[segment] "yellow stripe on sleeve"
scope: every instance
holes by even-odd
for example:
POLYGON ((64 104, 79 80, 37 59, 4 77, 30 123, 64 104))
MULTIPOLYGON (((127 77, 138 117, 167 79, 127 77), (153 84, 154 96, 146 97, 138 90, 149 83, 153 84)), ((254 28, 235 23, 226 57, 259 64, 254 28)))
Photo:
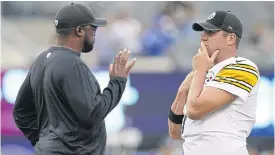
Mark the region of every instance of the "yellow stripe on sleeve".
POLYGON ((244 90, 248 92, 249 93, 250 93, 252 89, 240 83, 231 81, 224 79, 216 78, 212 81, 222 82, 223 83, 227 83, 231 85, 235 86, 244 90))
POLYGON ((225 68, 221 70, 216 76, 223 78, 227 78, 236 79, 234 80, 244 82, 253 87, 255 86, 258 80, 258 76, 253 73, 246 70, 239 69, 233 68, 225 68))
POLYGON ((254 67, 250 65, 246 64, 233 64, 229 66, 232 66, 239 67, 247 69, 249 69, 258 73, 259 73, 257 69, 254 67))

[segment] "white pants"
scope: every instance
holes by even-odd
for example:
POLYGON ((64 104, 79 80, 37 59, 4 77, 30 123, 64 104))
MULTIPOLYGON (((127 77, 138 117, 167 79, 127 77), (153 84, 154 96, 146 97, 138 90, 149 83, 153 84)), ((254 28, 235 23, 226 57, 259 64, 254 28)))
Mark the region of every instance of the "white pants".
POLYGON ((183 143, 183 149, 184 155, 249 155, 247 150, 246 146, 243 146, 239 147, 233 144, 229 144, 225 145, 226 144, 220 145, 212 145, 214 144, 206 145, 197 145, 194 143, 190 145, 184 145, 183 143))
POLYGON ((184 151, 184 155, 249 155, 247 150, 246 148, 244 149, 240 149, 236 151, 237 152, 232 154, 232 150, 227 150, 229 151, 223 150, 224 151, 217 150, 199 151, 199 150, 188 152, 189 151, 184 151))

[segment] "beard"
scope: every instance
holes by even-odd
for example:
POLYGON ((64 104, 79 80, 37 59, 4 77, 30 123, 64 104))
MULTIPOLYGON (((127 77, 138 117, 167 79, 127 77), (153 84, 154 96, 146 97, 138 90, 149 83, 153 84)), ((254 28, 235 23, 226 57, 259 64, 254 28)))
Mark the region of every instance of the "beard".
POLYGON ((89 41, 87 33, 85 33, 84 41, 82 50, 80 51, 83 53, 88 53, 92 51, 94 47, 95 40, 94 38, 92 42, 90 41, 89 41))

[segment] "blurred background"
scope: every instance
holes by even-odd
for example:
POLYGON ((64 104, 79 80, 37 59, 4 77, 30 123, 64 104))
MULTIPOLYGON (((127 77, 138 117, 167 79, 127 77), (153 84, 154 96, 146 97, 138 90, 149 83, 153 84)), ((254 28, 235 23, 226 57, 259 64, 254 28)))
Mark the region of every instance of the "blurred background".
MULTIPOLYGON (((173 101, 179 85, 191 69, 192 59, 200 45, 200 33, 193 32, 191 26, 194 21, 204 20, 213 12, 217 10, 229 10, 237 15, 243 23, 244 31, 239 50, 239 55, 252 60, 258 65, 261 75, 261 84, 259 92, 257 115, 257 121, 248 140, 248 147, 251 155, 269 155, 274 154, 274 88, 274 2, 180 2, 92 2, 87 1, 78 3, 87 4, 98 17, 106 17, 110 21, 108 26, 97 30, 95 47, 93 52, 80 55, 97 78, 102 88, 108 84, 108 66, 117 52, 125 47, 131 49, 133 57, 137 57, 137 62, 129 78, 126 90, 120 103, 106 119, 108 137, 106 155, 182 155, 182 142, 169 139, 168 133, 167 113, 173 101)), ((33 155, 33 149, 27 140, 17 128, 13 120, 12 111, 17 92, 25 77, 30 66, 37 56, 55 42, 54 18, 58 9, 70 2, 23 2, 7 1, 1 3, 1 13, 2 17, 1 26, 1 48, 1 85, 0 89, 1 111, 1 138, 2 155, 33 155)))

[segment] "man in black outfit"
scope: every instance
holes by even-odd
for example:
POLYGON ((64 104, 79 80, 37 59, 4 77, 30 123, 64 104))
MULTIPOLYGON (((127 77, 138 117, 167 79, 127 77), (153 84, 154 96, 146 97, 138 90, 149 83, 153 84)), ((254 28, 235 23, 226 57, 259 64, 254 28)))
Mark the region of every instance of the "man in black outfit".
POLYGON ((16 101, 13 113, 15 122, 18 127, 31 142, 35 149, 35 154, 42 155, 103 155, 106 144, 106 131, 104 119, 116 106, 119 102, 125 89, 128 74, 135 63, 135 59, 127 66, 127 62, 129 55, 129 50, 125 49, 117 54, 114 61, 110 66, 110 80, 108 85, 101 94, 100 86, 88 67, 80 58, 80 52, 86 53, 90 52, 93 48, 95 34, 97 27, 101 27, 107 25, 107 19, 96 18, 90 8, 84 5, 71 3, 65 6, 59 10, 56 16, 55 21, 57 36, 57 45, 51 47, 38 56, 38 57, 32 65, 28 74, 19 91, 16 101))

